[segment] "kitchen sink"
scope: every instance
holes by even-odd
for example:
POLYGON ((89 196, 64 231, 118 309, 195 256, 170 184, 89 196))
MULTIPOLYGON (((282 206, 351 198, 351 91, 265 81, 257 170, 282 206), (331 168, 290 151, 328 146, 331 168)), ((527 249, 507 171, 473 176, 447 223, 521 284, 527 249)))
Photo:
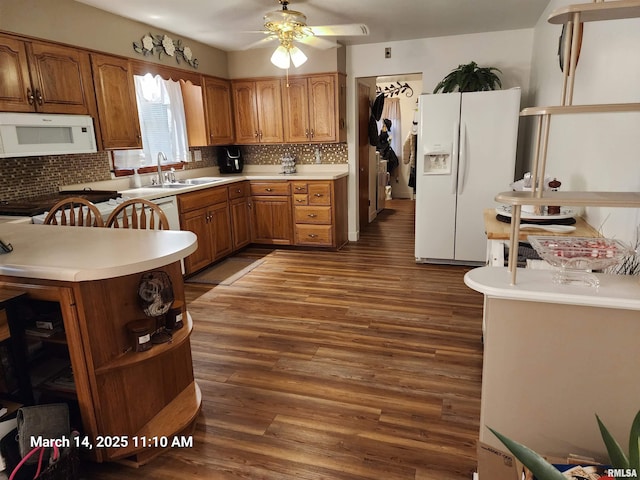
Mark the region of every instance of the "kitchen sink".
POLYGON ((219 182, 225 180, 224 178, 218 177, 198 177, 196 178, 186 179, 184 184, 191 185, 200 185, 219 182))
POLYGON ((180 188, 184 188, 190 185, 191 184, 181 183, 166 183, 163 185, 158 184, 150 185, 147 187, 150 188, 158 189, 162 188, 174 188, 172 189, 180 188))
POLYGON ((178 181, 180 182, 168 183, 164 183, 164 185, 151 185, 150 188, 184 188, 189 186, 193 186, 202 185, 219 182, 224 180, 224 178, 218 177, 199 177, 178 181))

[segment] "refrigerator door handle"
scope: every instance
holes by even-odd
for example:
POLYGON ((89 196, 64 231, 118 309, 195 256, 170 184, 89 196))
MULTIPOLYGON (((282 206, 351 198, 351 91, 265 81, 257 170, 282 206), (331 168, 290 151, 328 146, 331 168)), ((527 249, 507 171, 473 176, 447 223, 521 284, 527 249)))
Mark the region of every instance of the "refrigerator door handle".
POLYGON ((463 121, 461 124, 460 143, 459 168, 458 193, 460 196, 463 192, 465 184, 466 173, 467 167, 467 157, 466 140, 467 136, 466 129, 466 125, 463 121))
POLYGON ((456 194, 457 187, 458 167, 458 152, 460 129, 460 122, 455 120, 453 127, 453 141, 452 154, 450 159, 451 165, 451 193, 456 194))

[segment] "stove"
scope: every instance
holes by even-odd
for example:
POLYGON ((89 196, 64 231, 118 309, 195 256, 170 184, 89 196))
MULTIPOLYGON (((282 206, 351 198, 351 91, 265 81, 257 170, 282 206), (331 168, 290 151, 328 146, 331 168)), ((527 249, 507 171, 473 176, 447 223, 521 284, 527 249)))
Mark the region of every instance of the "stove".
POLYGON ((61 191, 56 194, 12 201, 0 201, 0 215, 15 216, 26 216, 31 217, 42 214, 50 209, 54 204, 63 199, 76 196, 84 198, 94 203, 106 202, 112 199, 116 199, 119 195, 117 191, 97 190, 84 189, 86 190, 71 190, 61 191))

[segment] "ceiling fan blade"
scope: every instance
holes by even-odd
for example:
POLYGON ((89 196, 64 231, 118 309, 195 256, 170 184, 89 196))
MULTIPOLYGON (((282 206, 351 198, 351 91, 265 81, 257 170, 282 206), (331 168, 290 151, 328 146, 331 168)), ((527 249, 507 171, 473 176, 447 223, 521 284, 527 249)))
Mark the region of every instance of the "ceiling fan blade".
POLYGON ((366 24, 344 24, 342 25, 309 26, 308 28, 316 35, 325 36, 364 36, 369 35, 369 30, 366 24))
POLYGON ((268 44, 277 39, 278 38, 272 35, 271 35, 269 36, 264 38, 260 40, 250 44, 242 48, 242 50, 246 50, 256 48, 260 48, 268 46, 268 44))
POLYGON ((326 50, 326 49, 337 48, 341 46, 334 41, 321 38, 313 36, 308 36, 298 40, 297 41, 303 44, 309 45, 309 46, 314 48, 326 50))

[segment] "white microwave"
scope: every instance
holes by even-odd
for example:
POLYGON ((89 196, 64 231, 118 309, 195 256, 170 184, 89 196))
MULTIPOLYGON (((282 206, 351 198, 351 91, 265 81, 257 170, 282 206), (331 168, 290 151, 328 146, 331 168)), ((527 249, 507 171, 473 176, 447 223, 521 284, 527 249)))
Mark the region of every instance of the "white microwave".
POLYGON ((88 115, 46 114, 0 112, 0 158, 12 157, 88 153, 92 153, 97 151, 94 127, 92 117, 88 115))

